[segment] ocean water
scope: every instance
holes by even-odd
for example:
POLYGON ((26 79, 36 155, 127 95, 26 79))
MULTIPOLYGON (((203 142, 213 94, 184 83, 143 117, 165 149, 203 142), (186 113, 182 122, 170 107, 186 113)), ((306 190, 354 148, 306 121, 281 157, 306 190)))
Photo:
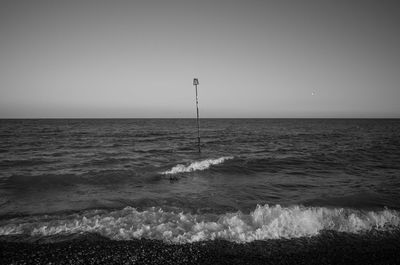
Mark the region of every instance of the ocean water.
POLYGON ((373 230, 397 230, 400 225, 400 120, 300 119, 201 119, 202 153, 197 153, 196 121, 192 119, 97 119, 75 120, 57 120, 0 120, 0 236, 18 235, 23 240, 50 236, 59 237, 87 233, 95 233, 116 240, 126 240, 138 238, 157 239, 173 243, 183 243, 219 239, 237 242, 260 240, 317 236, 325 230, 357 234, 373 230))

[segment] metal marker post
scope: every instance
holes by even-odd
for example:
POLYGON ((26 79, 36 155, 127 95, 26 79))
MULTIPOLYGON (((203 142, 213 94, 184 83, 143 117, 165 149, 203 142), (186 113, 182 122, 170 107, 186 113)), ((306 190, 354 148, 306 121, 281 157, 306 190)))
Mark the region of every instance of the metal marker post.
POLYGON ((193 81, 193 85, 195 86, 196 96, 196 101, 197 117, 197 126, 198 138, 197 136, 198 140, 198 150, 199 154, 201 152, 200 143, 200 131, 199 116, 198 99, 197 84, 198 86, 199 82, 197 78, 194 78, 193 81))

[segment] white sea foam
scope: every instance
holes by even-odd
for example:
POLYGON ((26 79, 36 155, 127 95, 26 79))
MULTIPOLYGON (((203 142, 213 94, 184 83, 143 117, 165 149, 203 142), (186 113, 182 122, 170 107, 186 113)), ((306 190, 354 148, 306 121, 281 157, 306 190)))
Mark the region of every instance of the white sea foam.
POLYGON ((335 209, 320 207, 309 207, 295 206, 286 208, 280 206, 258 205, 254 211, 249 214, 244 214, 240 212, 228 213, 213 217, 186 213, 167 212, 159 208, 150 208, 141 212, 131 207, 127 207, 122 210, 110 212, 90 211, 80 215, 56 216, 51 219, 47 216, 30 220, 26 219, 14 219, 0 226, 0 235, 23 234, 33 236, 43 236, 90 232, 94 232, 115 240, 126 240, 138 238, 158 239, 174 243, 186 243, 206 240, 221 239, 237 242, 250 242, 256 240, 261 240, 283 238, 292 238, 317 235, 320 231, 326 229, 351 233, 357 233, 374 229, 382 230, 400 226, 400 212, 386 209, 381 211, 363 211, 339 208, 335 209))
POLYGON ((226 160, 233 159, 233 157, 232 156, 228 156, 226 157, 222 157, 215 159, 209 159, 200 161, 196 161, 188 165, 179 164, 175 166, 169 170, 162 172, 162 174, 168 175, 180 173, 189 172, 195 171, 208 169, 211 165, 215 165, 223 163, 226 160))

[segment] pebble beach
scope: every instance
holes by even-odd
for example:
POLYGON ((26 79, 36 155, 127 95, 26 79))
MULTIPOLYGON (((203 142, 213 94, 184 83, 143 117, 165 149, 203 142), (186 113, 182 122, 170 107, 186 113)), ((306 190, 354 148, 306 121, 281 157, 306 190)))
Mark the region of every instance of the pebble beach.
POLYGON ((289 240, 283 239, 260 241, 256 241, 249 243, 237 243, 220 240, 183 244, 170 244, 157 240, 149 240, 145 239, 125 241, 116 241, 94 235, 82 235, 65 241, 53 242, 51 238, 44 238, 30 242, 19 242, 21 238, 9 236, 1 238, 0 247, 0 256, 1 264, 400 264, 400 231, 382 232, 374 231, 361 235, 326 231, 315 237, 307 237, 289 240))

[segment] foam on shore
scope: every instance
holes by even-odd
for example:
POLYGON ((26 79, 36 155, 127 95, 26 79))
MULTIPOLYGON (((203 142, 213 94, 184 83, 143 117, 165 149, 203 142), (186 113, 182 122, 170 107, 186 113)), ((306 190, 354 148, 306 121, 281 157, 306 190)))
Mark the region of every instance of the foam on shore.
POLYGON ((0 223, 0 235, 15 235, 20 234, 32 236, 40 236, 63 235, 85 233, 97 233, 108 238, 116 240, 128 240, 137 238, 156 239, 174 243, 187 243, 207 240, 222 239, 234 242, 250 242, 256 240, 262 240, 284 238, 294 238, 317 235, 324 230, 332 230, 340 232, 357 233, 374 229, 385 230, 396 228, 400 226, 400 213, 396 211, 385 209, 381 211, 366 211, 338 208, 331 209, 323 207, 307 207, 299 206, 287 207, 263 205, 258 205, 255 210, 248 214, 244 214, 240 212, 217 215, 201 215, 179 212, 169 212, 162 209, 153 207, 143 211, 130 207, 111 212, 94 210, 81 213, 62 216, 43 216, 16 218, 0 223))

